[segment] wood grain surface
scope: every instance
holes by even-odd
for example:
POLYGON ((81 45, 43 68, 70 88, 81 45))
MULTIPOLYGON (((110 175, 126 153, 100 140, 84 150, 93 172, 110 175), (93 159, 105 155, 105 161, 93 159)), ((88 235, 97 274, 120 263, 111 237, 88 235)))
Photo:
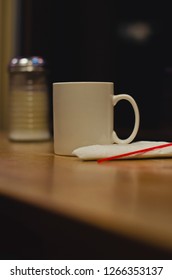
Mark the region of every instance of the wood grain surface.
POLYGON ((172 159, 124 160, 120 160, 99 164, 95 161, 83 162, 74 157, 64 157, 55 155, 53 151, 53 142, 25 143, 10 142, 5 133, 0 133, 0 195, 13 198, 19 201, 45 209, 54 213, 62 214, 97 227, 103 229, 152 244, 172 251, 172 159))

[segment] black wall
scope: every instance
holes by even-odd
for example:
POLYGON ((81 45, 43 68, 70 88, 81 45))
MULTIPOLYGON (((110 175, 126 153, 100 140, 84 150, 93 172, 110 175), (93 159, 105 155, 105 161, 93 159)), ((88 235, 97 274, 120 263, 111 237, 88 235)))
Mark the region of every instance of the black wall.
MULTIPOLYGON (((26 0, 21 2, 21 38, 20 55, 41 55, 47 60, 50 72, 49 80, 50 88, 53 82, 62 81, 111 81, 115 82, 115 91, 118 93, 127 93, 132 95, 136 100, 139 106, 141 117, 141 124, 138 139, 147 140, 156 140, 160 139, 167 140, 172 140, 172 115, 171 111, 172 99, 172 95, 171 86, 172 80, 170 72, 166 68, 172 67, 172 32, 171 34, 172 20, 170 14, 170 9, 165 1, 158 4, 154 1, 127 1, 93 0, 82 1, 58 0, 51 0, 47 1, 39 0, 26 0), (167 87, 167 78, 168 80, 168 90, 167 87)), ((116 119, 115 124, 120 133, 128 133, 127 128, 132 128, 133 117, 133 113, 129 105, 122 101, 116 108, 116 119)))

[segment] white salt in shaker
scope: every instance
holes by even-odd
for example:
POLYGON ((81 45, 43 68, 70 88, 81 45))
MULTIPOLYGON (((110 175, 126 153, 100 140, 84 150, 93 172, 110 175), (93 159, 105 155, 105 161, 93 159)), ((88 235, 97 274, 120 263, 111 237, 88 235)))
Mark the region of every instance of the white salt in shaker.
POLYGON ((10 63, 9 68, 10 86, 9 91, 9 139, 16 141, 33 141, 48 140, 51 136, 50 132, 49 115, 49 107, 48 90, 47 83, 45 66, 45 62, 43 58, 39 57, 24 57, 20 58, 13 58, 10 63))

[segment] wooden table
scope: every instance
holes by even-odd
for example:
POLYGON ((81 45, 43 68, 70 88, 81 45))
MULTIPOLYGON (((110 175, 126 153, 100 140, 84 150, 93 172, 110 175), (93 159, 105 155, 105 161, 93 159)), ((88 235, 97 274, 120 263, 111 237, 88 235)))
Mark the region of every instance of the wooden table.
POLYGON ((109 258, 172 258, 172 159, 126 160, 121 160, 99 164, 95 161, 83 162, 74 157, 66 157, 58 156, 53 153, 53 142, 31 143, 24 143, 10 142, 5 133, 0 133, 0 193, 1 227, 0 231, 1 237, 1 258, 10 258, 72 258, 109 258))

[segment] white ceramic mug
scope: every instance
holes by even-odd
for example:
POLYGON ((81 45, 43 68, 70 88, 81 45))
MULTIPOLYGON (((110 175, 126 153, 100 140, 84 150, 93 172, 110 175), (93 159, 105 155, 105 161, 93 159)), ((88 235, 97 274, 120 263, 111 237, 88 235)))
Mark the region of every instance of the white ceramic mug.
POLYGON ((135 137, 138 131, 139 125, 139 111, 135 100, 129 95, 124 94, 114 95, 114 84, 111 82, 62 82, 60 83, 53 83, 53 116, 54 138, 54 153, 61 155, 71 155, 73 150, 79 147, 84 146, 99 144, 126 143, 130 143, 135 137), (113 129, 114 123, 114 106, 121 100, 126 100, 130 102, 134 110, 135 116, 135 121, 134 128, 130 136, 126 139, 120 139, 113 129))

